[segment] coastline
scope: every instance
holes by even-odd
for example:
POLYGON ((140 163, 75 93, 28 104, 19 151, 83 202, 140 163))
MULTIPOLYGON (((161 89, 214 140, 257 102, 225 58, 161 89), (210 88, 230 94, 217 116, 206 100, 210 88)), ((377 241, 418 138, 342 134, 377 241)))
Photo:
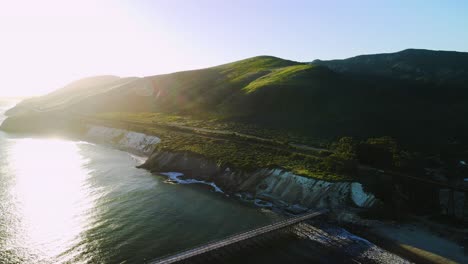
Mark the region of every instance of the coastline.
POLYGON ((124 127, 117 128, 113 126, 104 125, 72 116, 66 119, 63 114, 55 113, 46 116, 42 113, 38 114, 18 115, 11 116, 2 123, 1 129, 14 133, 23 132, 32 132, 45 135, 67 135, 73 138, 108 145, 141 155, 150 156, 140 167, 156 173, 174 172, 184 173, 180 178, 184 180, 190 179, 209 183, 213 183, 229 195, 240 195, 247 198, 254 197, 258 205, 267 205, 271 204, 298 214, 310 208, 341 208, 350 206, 361 208, 370 208, 381 203, 370 193, 366 193, 361 183, 349 181, 330 181, 297 175, 286 169, 275 167, 260 167, 245 169, 232 167, 228 164, 221 164, 202 155, 185 151, 173 152, 155 151, 155 145, 161 141, 154 133, 146 134, 142 131, 136 132, 124 127))
MULTIPOLYGON (((222 192, 223 194, 255 205, 256 206, 270 209, 277 213, 290 215, 299 214, 309 209, 299 204, 289 204, 274 195, 263 194, 257 197, 248 192, 233 192, 234 188, 225 190, 214 181, 210 181, 207 177, 196 178, 191 176, 198 174, 194 171, 186 175, 183 173, 181 167, 177 170, 158 171, 147 167, 148 170, 167 177, 167 181, 174 183, 189 184, 205 184, 211 186, 214 191, 222 192), (172 171, 172 175, 167 174, 172 171)), ((153 145, 159 143, 159 138, 141 133, 117 128, 97 126, 100 128, 89 129, 80 135, 72 138, 98 144, 107 145, 138 156, 141 160, 146 159, 142 166, 150 161, 154 148, 149 148, 148 144, 155 142, 153 145), (132 140, 136 138, 140 140, 132 140)), ((347 208, 353 210, 348 210, 344 204, 334 204, 335 214, 331 220, 332 222, 341 217, 338 225, 350 226, 349 230, 370 241, 374 244, 405 257, 411 260, 427 256, 424 251, 418 250, 408 250, 409 247, 399 247, 394 245, 399 245, 398 241, 393 240, 381 233, 378 235, 373 231, 370 230, 371 226, 365 224, 366 220, 360 218, 357 214, 358 208, 347 208), (362 231, 363 226, 370 231, 362 231), (379 245, 379 241, 386 242, 379 245), (359 230, 361 227, 361 231, 354 232, 354 230, 359 230), (407 250, 402 252, 401 248, 407 250)), ((291 178, 304 179, 308 178, 289 174, 286 172, 276 171, 276 176, 284 175, 289 180, 285 181, 278 180, 269 182, 281 189, 289 189, 284 184, 285 182, 292 183, 291 178)), ((249 190, 258 191, 266 188, 260 183, 270 176, 263 171, 263 176, 258 177, 255 181, 250 180, 250 187, 243 185, 248 189, 255 185, 255 188, 249 190)), ((232 176, 237 174, 233 171, 228 168, 221 168, 223 172, 232 176)), ((343 192, 342 188, 334 189, 327 185, 324 190, 328 190, 332 189, 332 192, 343 192)), ((196 164, 196 166, 204 168, 209 168, 209 162, 203 160, 204 164, 196 164)), ((328 192, 317 192, 314 197, 326 196, 328 192)), ((182 160, 187 161, 189 157, 185 152, 182 160)), ((321 206, 330 206, 330 203, 317 203, 321 206)), ((349 199, 352 193, 351 191, 345 194, 349 199)), ((365 204, 361 199, 357 199, 359 204, 365 204)), ((238 175, 245 177, 246 172, 242 172, 238 175)), ((179 166, 180 164, 176 162, 173 166, 179 166)), ((322 184, 319 182, 312 185, 313 186, 322 184)), ((298 190, 292 187, 292 191, 298 191, 298 190)), ((387 225, 386 223, 380 222, 380 224, 387 225)), ((299 185, 305 183, 299 181, 299 185)), ((329 196, 324 200, 330 200, 329 196)), ((439 263, 437 262, 426 262, 428 263, 439 263)))
POLYGON ((468 256, 465 249, 466 244, 452 240, 449 236, 441 234, 430 229, 422 222, 413 221, 413 222, 398 224, 386 222, 382 222, 368 228, 365 228, 357 226, 349 227, 352 233, 364 238, 376 245, 392 252, 416 263, 425 263, 429 264, 444 263, 466 263, 468 260, 468 256))

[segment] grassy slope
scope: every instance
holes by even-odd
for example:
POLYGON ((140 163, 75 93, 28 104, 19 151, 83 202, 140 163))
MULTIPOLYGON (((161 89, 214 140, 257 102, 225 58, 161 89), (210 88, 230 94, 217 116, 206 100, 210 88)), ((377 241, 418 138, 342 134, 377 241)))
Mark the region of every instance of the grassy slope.
POLYGON ((274 130, 294 130, 310 135, 312 126, 321 125, 316 119, 324 118, 328 119, 336 114, 330 105, 320 108, 324 101, 324 96, 330 98, 336 91, 342 81, 325 68, 312 66, 268 56, 261 56, 219 66, 205 69, 148 77, 141 79, 126 79, 128 83, 120 80, 113 86, 109 84, 99 86, 83 87, 82 92, 65 88, 57 92, 61 97, 50 95, 38 99, 28 107, 53 106, 57 109, 66 108, 82 113, 109 112, 158 112, 195 117, 201 119, 214 119, 254 124, 260 127, 268 127, 274 130), (145 87, 153 90, 154 96, 148 98, 135 94, 134 89, 145 87), (305 120, 305 116, 314 118, 305 120))
POLYGON ((325 157, 331 154, 317 151, 301 151, 283 142, 246 137, 235 133, 230 133, 225 130, 204 130, 199 128, 206 128, 211 126, 199 126, 196 120, 188 120, 183 117, 171 115, 147 113, 105 113, 94 116, 88 121, 115 127, 120 127, 149 134, 157 135, 163 141, 157 146, 158 150, 174 152, 187 152, 202 155, 209 159, 216 161, 219 165, 225 165, 231 168, 248 171, 260 168, 284 168, 298 175, 331 181, 351 180, 354 175, 342 173, 327 169, 323 163, 325 157), (191 124, 193 126, 185 126, 191 124), (220 131, 224 133, 216 133, 220 131))
MULTIPOLYGON (((140 79, 126 79, 129 83, 120 80, 113 86, 108 84, 82 87, 81 89, 64 89, 53 94, 34 100, 36 106, 43 105, 73 109, 77 112, 93 113, 100 112, 155 112, 194 117, 200 119, 215 119, 227 122, 240 122, 274 130, 284 130, 309 137, 322 138, 335 138, 341 136, 351 136, 364 137, 389 135, 408 141, 421 138, 420 142, 442 140, 441 136, 448 137, 458 137, 468 133, 468 128, 464 121, 468 108, 465 103, 468 98, 468 90, 458 86, 445 85, 441 87, 439 83, 423 82, 395 79, 378 76, 366 76, 335 73, 324 67, 305 64, 267 56, 261 56, 210 68, 148 77, 140 79), (133 91, 142 87, 146 87, 155 93, 151 98, 140 96, 133 91), (416 135, 428 135, 423 138, 416 135)), ((421 69, 430 73, 443 72, 449 77, 463 72, 463 62, 450 63, 440 57, 446 53, 435 53, 434 58, 437 63, 442 63, 443 69, 439 70, 436 66, 430 63, 432 57, 423 52, 424 56, 407 52, 402 54, 365 56, 342 61, 347 68, 357 64, 362 66, 357 70, 373 68, 380 72, 385 70, 391 71, 413 65, 418 67, 424 62, 427 67, 421 69), (449 70, 453 66, 453 74, 448 74, 449 70), (390 65, 386 59, 389 55, 391 59, 390 65)), ((459 53, 448 53, 453 57, 459 53)))
MULTIPOLYGON (((337 73, 325 67, 300 63, 267 56, 260 56, 211 68, 140 78, 128 79, 102 84, 64 89, 53 94, 24 103, 20 108, 27 109, 45 105, 54 106, 47 110, 57 110, 72 115, 77 113, 101 117, 107 113, 126 112, 135 121, 142 118, 142 123, 151 129, 154 122, 171 123, 170 118, 183 119, 186 125, 200 128, 219 129, 270 138, 278 142, 293 141, 306 144, 317 139, 331 139, 341 136, 373 137, 386 135, 395 137, 404 142, 409 142, 419 149, 428 145, 447 144, 447 140, 466 140, 468 129, 466 122, 468 91, 457 86, 440 86, 440 84, 388 78, 380 76, 363 76, 337 73), (152 92, 152 96, 141 96, 141 89, 152 92)), ((205 146, 199 145, 204 141, 198 139, 183 147, 171 140, 174 149, 190 148, 195 152, 207 155, 216 154, 217 159, 228 158, 222 162, 234 162, 238 158, 224 152, 223 148, 249 157, 248 150, 257 153, 249 148, 212 144, 207 140, 205 146)), ((304 165, 302 171, 320 168, 311 158, 309 165, 304 165)), ((285 167, 294 163, 292 158, 287 158, 288 162, 275 161, 276 165, 285 167)), ((252 157, 252 162, 239 162, 240 166, 256 164, 257 158, 252 157)), ((259 163, 273 165, 265 159, 259 163)), ((120 114, 113 117, 114 121, 119 121, 120 114)))
POLYGON ((307 71, 312 69, 315 66, 307 65, 295 65, 293 66, 289 66, 276 69, 265 75, 251 82, 243 88, 247 93, 251 93, 261 88, 271 86, 282 85, 286 85, 297 86, 306 85, 306 82, 301 82, 301 79, 296 77, 307 74, 307 71))

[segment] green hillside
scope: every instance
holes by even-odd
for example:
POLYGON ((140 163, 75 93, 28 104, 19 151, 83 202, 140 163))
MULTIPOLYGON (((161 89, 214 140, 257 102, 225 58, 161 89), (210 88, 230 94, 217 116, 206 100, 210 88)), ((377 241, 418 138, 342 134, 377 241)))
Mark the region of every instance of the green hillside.
POLYGON ((158 149, 169 151, 188 151, 235 168, 250 169, 270 167, 281 167, 303 176, 332 180, 347 180, 356 177, 359 163, 382 168, 424 173, 424 169, 430 166, 456 168, 459 160, 468 160, 468 90, 464 81, 466 54, 461 54, 455 63, 450 62, 457 53, 406 51, 400 53, 371 55, 330 62, 300 63, 269 56, 261 56, 209 68, 140 78, 120 78, 112 76, 101 76, 80 80, 47 95, 26 100, 8 112, 9 117, 2 125, 2 129, 14 132, 26 132, 80 134, 86 122, 125 128, 159 136, 163 140, 158 149))
POLYGON ((390 136, 398 139, 398 141, 416 148, 442 145, 448 142, 468 142, 468 126, 466 119, 468 112, 468 91, 465 83, 459 81, 467 78, 468 62, 467 53, 411 50, 389 54, 366 55, 339 61, 316 61, 312 64, 301 63, 268 56, 261 56, 209 68, 141 78, 108 78, 92 85, 85 81, 84 84, 76 83, 51 94, 25 102, 10 112, 35 110, 44 111, 66 111, 88 115, 122 112, 145 113, 157 113, 180 117, 193 123, 215 122, 217 126, 231 129, 238 128, 251 134, 266 134, 257 132, 266 129, 270 134, 292 135, 296 138, 334 140, 343 136, 362 138, 381 136, 390 136))
POLYGON ((328 61, 316 60, 311 63, 317 65, 322 65, 330 68, 337 72, 355 74, 363 76, 375 75, 376 76, 400 79, 405 80, 412 80, 430 82, 441 84, 465 84, 468 80, 468 53, 451 51, 437 51, 418 49, 408 49, 399 52, 382 54, 363 55, 341 60, 332 60, 328 61))

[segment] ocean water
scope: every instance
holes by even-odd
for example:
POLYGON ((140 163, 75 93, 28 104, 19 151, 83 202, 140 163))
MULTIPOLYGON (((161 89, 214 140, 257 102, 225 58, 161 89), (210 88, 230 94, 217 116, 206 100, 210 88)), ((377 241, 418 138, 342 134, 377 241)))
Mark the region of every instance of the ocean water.
MULTIPOLYGON (((13 135, 0 131, 0 263, 147 263, 166 255, 283 219, 273 212, 228 197, 216 186, 193 180, 181 180, 176 172, 156 175, 135 167, 143 162, 144 158, 104 146, 55 138, 38 138, 13 135)), ((253 242, 247 250, 235 252, 223 259, 228 263, 353 263, 357 260, 370 263, 406 263, 402 259, 379 248, 374 245, 339 228, 326 226, 322 229, 310 229, 300 237, 293 235, 267 241, 253 242)), ((4 112, 17 101, 0 99, 0 123, 5 119, 4 112)), ((218 259, 210 263, 220 263, 218 259)))
MULTIPOLYGON (((153 175, 145 170, 134 168, 143 160, 125 152, 84 142, 75 142, 54 138, 25 138, 0 132, 0 263, 121 263, 142 263, 170 253, 275 221, 278 217, 273 213, 243 204, 201 185, 182 185, 165 183, 167 176, 153 175)), ((15 102, 2 100, 0 104, 1 113, 15 102)))

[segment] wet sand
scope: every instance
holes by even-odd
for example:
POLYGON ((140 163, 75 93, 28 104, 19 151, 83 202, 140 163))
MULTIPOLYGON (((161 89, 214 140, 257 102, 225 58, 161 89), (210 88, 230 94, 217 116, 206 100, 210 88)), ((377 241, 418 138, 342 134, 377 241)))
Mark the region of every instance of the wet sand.
MULTIPOLYGON (((413 223, 395 224, 383 223, 372 227, 366 230, 362 229, 353 231, 374 243, 386 249, 417 263, 468 263, 468 255, 464 245, 446 237, 445 235, 439 234, 431 230, 422 223, 414 222, 413 223)), ((468 234, 460 231, 456 235, 459 237, 466 237, 468 234)))

